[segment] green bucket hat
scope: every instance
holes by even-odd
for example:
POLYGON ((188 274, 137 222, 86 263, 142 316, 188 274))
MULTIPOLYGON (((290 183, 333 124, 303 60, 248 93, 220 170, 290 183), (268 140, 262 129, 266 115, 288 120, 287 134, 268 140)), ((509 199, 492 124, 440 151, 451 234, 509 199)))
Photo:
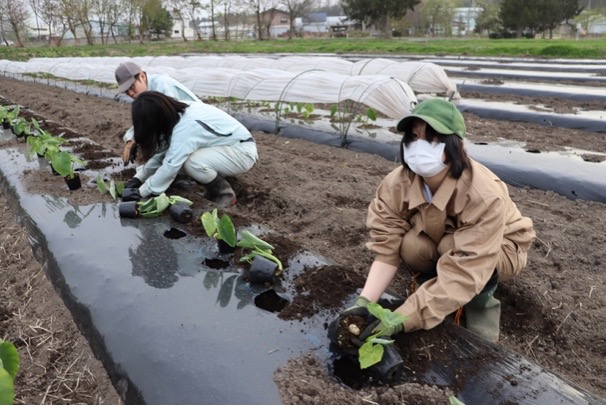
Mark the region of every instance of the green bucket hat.
POLYGON ((440 134, 444 135, 455 134, 462 139, 465 139, 466 128, 463 116, 454 104, 444 99, 438 98, 432 98, 417 104, 409 115, 400 120, 397 125, 398 132, 404 132, 410 129, 412 122, 416 117, 424 121, 440 134))

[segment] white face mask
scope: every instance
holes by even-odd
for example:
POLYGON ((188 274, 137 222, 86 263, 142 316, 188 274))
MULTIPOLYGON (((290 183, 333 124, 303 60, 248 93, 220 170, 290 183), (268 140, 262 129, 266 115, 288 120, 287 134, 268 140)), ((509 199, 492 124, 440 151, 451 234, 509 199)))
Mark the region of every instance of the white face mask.
POLYGON ((447 166, 442 161, 445 147, 445 143, 430 143, 423 139, 418 139, 407 145, 404 144, 404 152, 403 156, 405 161, 413 172, 423 177, 431 177, 443 171, 447 166))

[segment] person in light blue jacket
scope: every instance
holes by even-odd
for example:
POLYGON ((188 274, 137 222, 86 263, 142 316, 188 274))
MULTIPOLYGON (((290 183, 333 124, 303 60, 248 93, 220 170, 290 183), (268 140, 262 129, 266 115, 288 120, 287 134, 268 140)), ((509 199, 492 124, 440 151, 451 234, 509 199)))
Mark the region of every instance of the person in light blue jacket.
MULTIPOLYGON (((133 62, 129 61, 119 65, 115 71, 115 78, 118 84, 117 94, 124 93, 132 99, 136 98, 141 93, 147 91, 157 91, 188 104, 200 100, 194 93, 185 86, 168 75, 160 74, 149 74, 143 71, 141 67, 133 62)), ((136 154, 135 149, 133 127, 126 131, 123 137, 124 142, 126 143, 122 158, 125 165, 134 160, 136 154)))
POLYGON ((144 197, 161 194, 167 190, 178 174, 185 174, 204 186, 206 190, 204 197, 220 206, 227 207, 236 203, 236 195, 225 177, 244 173, 251 169, 258 159, 257 144, 250 132, 237 120, 222 110, 199 101, 187 104, 155 91, 145 91, 136 97, 132 104, 132 119, 134 126, 134 139, 145 163, 137 169, 135 177, 126 183, 126 190, 137 187, 137 195, 144 197))

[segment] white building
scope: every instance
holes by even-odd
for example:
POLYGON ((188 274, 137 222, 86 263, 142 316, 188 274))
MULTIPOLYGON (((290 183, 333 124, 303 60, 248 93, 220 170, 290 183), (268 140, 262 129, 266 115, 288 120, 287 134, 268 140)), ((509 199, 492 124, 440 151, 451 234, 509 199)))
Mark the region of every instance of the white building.
POLYGON ((452 36, 461 36, 473 33, 474 29, 475 29, 477 16, 484 10, 480 7, 462 7, 455 9, 454 17, 452 23, 452 36))

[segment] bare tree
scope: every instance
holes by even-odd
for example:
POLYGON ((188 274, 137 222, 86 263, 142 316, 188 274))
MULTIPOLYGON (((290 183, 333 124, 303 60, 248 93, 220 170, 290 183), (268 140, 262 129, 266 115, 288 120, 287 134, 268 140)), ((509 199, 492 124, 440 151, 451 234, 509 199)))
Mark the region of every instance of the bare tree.
POLYGON ((230 26, 231 26, 229 18, 232 2, 231 0, 223 0, 221 3, 223 10, 222 16, 223 16, 224 38, 226 41, 230 40, 230 26))
POLYGON ((30 17, 30 13, 29 8, 25 0, 3 0, 0 4, 1 12, 0 10, 0 15, 5 16, 7 22, 15 38, 16 47, 24 47, 27 36, 27 21, 30 17))
POLYGON ((294 22, 297 17, 302 16, 311 10, 313 6, 313 0, 281 0, 281 4, 285 6, 288 12, 289 16, 289 30, 288 34, 290 39, 292 39, 295 32, 294 26, 294 22))
POLYGON ((100 39, 102 44, 106 43, 108 36, 109 35, 105 35, 106 29, 110 30, 108 18, 109 18, 109 12, 114 3, 114 0, 94 0, 92 6, 92 16, 96 17, 98 22, 100 39))
POLYGON ((112 36, 114 44, 118 43, 115 33, 115 28, 118 24, 120 20, 125 14, 128 8, 126 0, 112 0, 111 4, 107 10, 107 17, 108 27, 106 39, 106 43, 108 44, 108 37, 112 36))
POLYGON ((265 36, 266 27, 263 14, 268 9, 272 8, 273 0, 244 0, 244 5, 250 9, 254 13, 255 17, 255 28, 256 36, 258 40, 263 40, 265 36))
POLYGON ((53 43, 57 46, 60 46, 68 30, 68 28, 60 11, 60 6, 58 0, 41 0, 39 4, 39 15, 41 19, 46 25, 49 34, 48 43, 49 45, 53 43))
POLYGON ((422 17, 429 23, 429 28, 431 36, 436 36, 437 31, 441 30, 445 33, 451 35, 451 26, 454 15, 454 10, 456 6, 456 0, 423 0, 420 9, 422 13, 422 17))
POLYGON ((39 18, 40 10, 40 4, 41 0, 29 0, 28 2, 34 14, 35 18, 37 35, 37 39, 40 39, 41 28, 40 27, 40 22, 41 18, 39 18))
POLYGON ((80 41, 77 31, 78 24, 79 26, 77 0, 58 0, 58 6, 57 15, 61 17, 62 21, 62 24, 65 24, 68 30, 73 36, 75 43, 79 45, 80 41))

